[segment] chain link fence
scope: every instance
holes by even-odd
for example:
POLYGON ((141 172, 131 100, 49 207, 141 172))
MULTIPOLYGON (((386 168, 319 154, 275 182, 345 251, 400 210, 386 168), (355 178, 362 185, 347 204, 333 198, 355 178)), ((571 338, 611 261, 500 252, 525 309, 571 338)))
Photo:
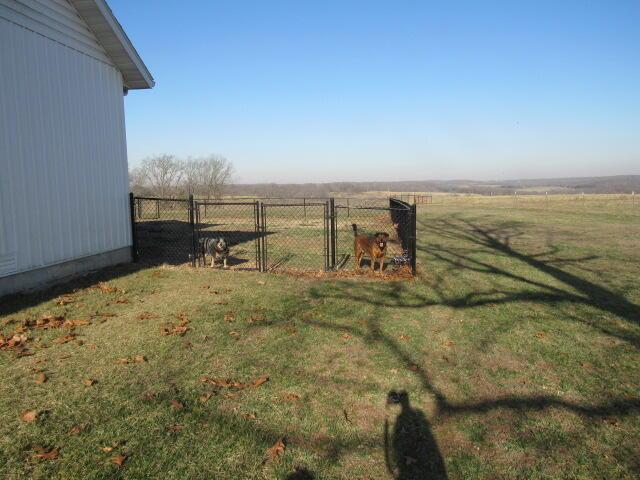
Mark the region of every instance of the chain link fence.
POLYGON ((360 235, 374 236, 378 233, 387 233, 388 239, 384 262, 386 272, 408 267, 415 274, 415 206, 396 198, 366 198, 284 199, 280 198, 216 200, 168 199, 131 196, 132 228, 134 239, 134 258, 147 263, 191 264, 201 266, 211 264, 206 258, 205 244, 222 237, 230 249, 225 254, 228 267, 234 269, 254 269, 262 271, 330 271, 354 268, 354 223, 360 235))
POLYGON ((134 258, 142 260, 147 263, 158 264, 164 263, 176 265, 191 261, 193 252, 193 220, 189 200, 181 199, 170 199, 135 197, 132 203, 132 217, 134 221, 134 258))

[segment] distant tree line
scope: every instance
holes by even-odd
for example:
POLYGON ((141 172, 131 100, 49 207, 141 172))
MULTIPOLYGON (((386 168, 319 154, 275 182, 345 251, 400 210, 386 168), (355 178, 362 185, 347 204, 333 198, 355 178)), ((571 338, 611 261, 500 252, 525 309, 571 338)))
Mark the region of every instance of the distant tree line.
POLYGON ((273 183, 251 184, 230 184, 224 193, 231 195, 252 195, 260 197, 278 196, 283 197, 309 197, 346 196, 366 192, 380 192, 381 196, 389 192, 437 192, 457 194, 512 195, 516 190, 519 195, 553 194, 590 193, 623 193, 640 192, 640 175, 625 175, 627 176, 589 177, 546 179, 532 179, 497 181, 449 180, 430 180, 355 182, 280 184, 273 183))
POLYGON ((225 158, 218 155, 182 160, 172 155, 163 154, 145 159, 140 166, 130 171, 130 189, 137 195, 168 197, 185 197, 191 194, 200 198, 219 198, 225 195, 265 197, 312 197, 347 196, 365 192, 379 192, 382 196, 388 192, 444 192, 456 194, 511 195, 517 190, 519 195, 582 193, 627 193, 640 191, 640 176, 636 175, 601 177, 589 177, 495 181, 450 180, 440 181, 436 180, 426 181, 415 180, 405 181, 343 182, 317 183, 276 183, 232 184, 233 164, 225 158))
POLYGON ((144 159, 139 166, 129 171, 130 190, 135 194, 142 196, 173 197, 183 197, 191 195, 201 198, 220 198, 231 181, 233 173, 233 164, 222 156, 215 155, 199 158, 188 158, 183 160, 171 155, 163 154, 144 159))

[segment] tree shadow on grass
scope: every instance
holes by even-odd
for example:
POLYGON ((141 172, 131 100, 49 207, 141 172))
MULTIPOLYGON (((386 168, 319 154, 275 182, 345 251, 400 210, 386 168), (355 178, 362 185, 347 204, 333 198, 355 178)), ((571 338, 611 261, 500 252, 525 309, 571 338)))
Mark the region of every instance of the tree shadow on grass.
POLYGON ((564 307, 587 306, 618 317, 627 323, 597 321, 569 314, 556 316, 561 321, 578 321, 605 334, 611 335, 640 349, 640 335, 629 328, 640 324, 640 307, 615 291, 568 271, 566 266, 577 265, 598 258, 594 255, 579 257, 565 258, 557 256, 559 249, 553 246, 543 253, 529 254, 518 251, 512 245, 513 240, 523 234, 514 222, 497 228, 482 228, 475 223, 451 217, 421 225, 429 242, 419 244, 418 251, 422 253, 425 269, 434 262, 447 266, 441 274, 430 274, 430 288, 421 290, 400 283, 368 285, 356 293, 350 293, 354 286, 346 282, 335 284, 331 291, 321 294, 331 298, 356 301, 374 306, 413 309, 435 306, 442 306, 457 309, 470 309, 483 306, 525 303, 536 303, 554 306, 557 312, 564 307), (452 281, 473 291, 466 293, 450 293, 444 285, 452 281), (472 284, 464 285, 467 272, 477 273, 472 284), (505 258, 517 262, 513 267, 500 266, 505 258), (500 279, 511 282, 514 287, 495 286, 500 279), (443 245, 432 238, 439 237, 447 239, 447 245, 443 245), (553 282, 538 279, 541 275, 550 277, 553 282), (532 274, 521 273, 523 268, 532 274))
POLYGON ((427 234, 433 233, 457 242, 467 242, 482 251, 496 255, 500 254, 518 261, 522 264, 551 277, 562 284, 564 288, 554 287, 546 283, 531 280, 521 275, 457 251, 454 249, 432 244, 427 248, 421 246, 420 250, 443 262, 448 263, 456 269, 466 269, 482 274, 505 277, 541 289, 549 302, 566 301, 585 304, 613 314, 635 324, 640 323, 640 307, 614 291, 561 268, 562 265, 576 264, 598 258, 593 255, 576 258, 556 258, 559 248, 553 245, 549 250, 535 254, 527 254, 519 251, 511 246, 511 241, 523 233, 511 227, 484 228, 473 222, 453 217, 450 219, 422 225, 427 234), (567 290, 573 290, 578 293, 573 293, 567 290))
MULTIPOLYGON (((312 288, 311 293, 316 299, 346 300, 355 312, 366 308, 370 312, 364 323, 364 328, 346 323, 338 323, 339 317, 331 321, 308 319, 302 321, 314 326, 349 334, 376 348, 381 346, 419 379, 423 390, 432 395, 436 406, 431 422, 439 422, 458 415, 482 415, 495 410, 507 410, 521 414, 558 409, 591 419, 637 415, 640 410, 640 397, 617 397, 601 403, 578 403, 553 395, 505 395, 460 402, 448 399, 435 384, 429 373, 409 351, 395 339, 384 333, 380 321, 386 317, 384 309, 406 309, 420 312, 424 307, 441 306, 457 309, 470 309, 487 305, 514 304, 529 302, 552 305, 556 312, 565 306, 588 306, 616 316, 628 324, 596 323, 575 315, 567 315, 562 321, 579 321, 603 333, 620 339, 636 347, 640 346, 638 335, 633 330, 640 320, 640 307, 615 291, 572 273, 565 267, 593 260, 595 256, 563 258, 557 256, 558 248, 553 247, 542 253, 526 254, 512 246, 513 239, 520 235, 516 225, 503 226, 498 229, 484 229, 473 223, 453 218, 435 222, 424 227, 429 233, 448 239, 446 246, 433 242, 419 247, 420 251, 448 267, 430 282, 430 288, 419 289, 404 282, 373 283, 335 282, 312 288), (506 279, 516 286, 505 289, 495 288, 459 294, 459 289, 446 290, 445 282, 460 282, 465 271, 474 272, 481 276, 472 280, 471 288, 492 283, 497 279, 506 279), (550 276, 554 281, 535 280, 542 275, 550 276), (523 267, 531 270, 531 276, 522 273, 523 267), (508 258, 510 262, 500 262, 500 258, 508 258), (515 260, 513 268, 508 265, 515 260)), ((346 312, 345 318, 354 312, 346 312)))
MULTIPOLYGON (((435 404, 430 422, 416 412, 420 412, 407 404, 406 414, 403 418, 415 426, 408 431, 417 431, 419 437, 428 439, 422 448, 412 440, 400 440, 393 448, 396 458, 392 473, 400 479, 446 478, 446 468, 439 466, 442 458, 439 447, 431 429, 432 425, 442 423, 452 418, 469 415, 484 415, 493 411, 510 411, 521 415, 533 412, 548 411, 552 409, 563 410, 590 420, 603 420, 615 417, 622 418, 627 416, 636 415, 640 412, 640 397, 618 397, 605 402, 586 404, 575 402, 553 395, 544 394, 522 395, 506 395, 481 398, 462 402, 450 400, 436 385, 430 374, 410 352, 394 338, 384 333, 381 327, 380 318, 386 318, 376 309, 366 317, 364 328, 348 324, 344 324, 307 318, 301 321, 305 324, 358 338, 377 351, 384 350, 392 355, 404 369, 411 372, 420 382, 422 390, 431 395, 435 404), (396 465, 405 461, 405 466, 401 468, 396 465)), ((399 281, 397 286, 392 286, 391 296, 398 305, 403 304, 398 297, 403 288, 399 281)), ((350 297, 356 306, 359 302, 365 303, 355 291, 350 297)), ((386 449, 389 453, 388 434, 385 432, 386 449)), ((367 284, 360 291, 364 292, 373 285, 367 284)))

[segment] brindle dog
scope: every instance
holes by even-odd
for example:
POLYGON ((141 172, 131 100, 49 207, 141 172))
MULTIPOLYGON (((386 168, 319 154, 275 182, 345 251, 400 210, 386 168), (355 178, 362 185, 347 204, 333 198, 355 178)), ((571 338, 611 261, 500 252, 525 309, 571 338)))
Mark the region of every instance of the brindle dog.
POLYGON ((371 270, 375 272, 375 265, 376 261, 379 262, 379 272, 382 273, 384 264, 384 260, 389 234, 382 232, 377 232, 374 236, 358 235, 357 226, 354 222, 352 226, 354 233, 354 253, 356 266, 357 270, 361 268, 361 261, 364 255, 368 255, 371 260, 371 270))

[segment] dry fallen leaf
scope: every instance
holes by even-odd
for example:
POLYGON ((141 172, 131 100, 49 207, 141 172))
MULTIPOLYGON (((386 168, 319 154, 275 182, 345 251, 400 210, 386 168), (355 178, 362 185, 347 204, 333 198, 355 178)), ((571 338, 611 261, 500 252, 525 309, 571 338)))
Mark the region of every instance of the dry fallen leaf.
POLYGON ((402 334, 399 337, 399 339, 404 341, 408 341, 410 338, 409 336, 402 334))
POLYGON ((110 446, 105 446, 107 447, 102 447, 101 450, 106 453, 113 451, 114 447, 110 446))
POLYGON ((127 458, 127 456, 123 455, 115 455, 117 456, 113 456, 110 460, 112 464, 113 463, 119 466, 122 466, 125 462, 127 458))
POLYGON ((116 360, 116 364, 120 364, 122 365, 131 363, 129 362, 131 361, 127 358, 120 358, 116 360))
POLYGON ((70 429, 69 434, 72 435, 76 435, 80 433, 84 430, 84 427, 82 426, 74 426, 70 429))
POLYGON ((416 372, 419 370, 419 366, 416 364, 411 364, 409 367, 410 370, 416 372))
POLYGON ((23 422, 28 422, 26 423, 32 422, 36 420, 38 415, 36 410, 29 410, 21 413, 20 418, 23 422))
POLYGON ((157 395, 155 392, 146 392, 142 397, 144 401, 151 401, 155 399, 157 395))
POLYGON ((345 419, 348 423, 353 423, 349 418, 348 413, 346 409, 343 409, 343 415, 345 419))
POLYGON ((171 433, 176 433, 184 429, 184 425, 176 424, 169 426, 169 431, 173 432, 171 433))
POLYGON ((250 412, 252 413, 245 413, 242 415, 245 419, 252 420, 256 420, 257 418, 257 414, 256 416, 255 412, 250 412))
POLYGON ((171 402, 171 405, 174 409, 179 410, 184 408, 184 404, 181 402, 175 399, 174 398, 171 402))
POLYGON ((231 322, 235 320, 235 314, 231 312, 227 312, 224 316, 224 320, 228 322, 231 322))
POLYGON ((257 282, 258 285, 265 285, 265 281, 259 280, 257 282))
POLYGON ((208 383, 216 387, 221 388, 231 388, 239 390, 249 387, 258 387, 260 386, 269 380, 269 378, 267 375, 263 375, 252 382, 246 383, 239 382, 227 379, 219 379, 211 378, 207 376, 202 376, 199 381, 203 382, 208 383))
POLYGON ((116 291, 116 288, 114 287, 109 286, 106 282, 100 282, 94 287, 100 290, 104 293, 111 293, 116 291))
POLYGON ((113 317, 117 317, 118 315, 118 314, 110 312, 97 312, 91 317, 104 317, 108 318, 113 317))
POLYGON ((202 395, 199 399, 201 403, 205 403, 213 396, 213 392, 206 392, 206 393, 202 395))
POLYGON ((78 319, 70 320, 72 319, 68 319, 63 322, 62 326, 73 329, 77 326, 86 326, 91 324, 91 322, 87 320, 82 319, 78 319))
POLYGON ((96 380, 94 379, 85 379, 83 382, 85 386, 93 386, 96 382, 96 380))
POLYGON ((282 437, 271 447, 266 450, 266 456, 262 463, 263 465, 269 461, 274 460, 278 457, 284 453, 286 446, 285 439, 286 438, 282 437))
POLYGON ((48 451, 41 447, 37 447, 36 450, 37 453, 33 454, 32 457, 35 458, 47 460, 53 460, 58 458, 59 457, 59 453, 58 449, 54 448, 48 451))
POLYGON ((239 337, 240 335, 239 333, 235 331, 231 331, 230 333, 229 331, 229 335, 233 337, 239 337))
POLYGON ((144 320, 152 318, 156 317, 155 316, 155 315, 149 312, 146 311, 141 313, 137 316, 138 321, 139 320, 144 320))
POLYGON ((450 347, 454 346, 454 342, 450 340, 447 340, 443 342, 443 346, 448 347, 450 347))
POLYGON ((58 338, 54 340, 53 339, 53 343, 58 344, 64 344, 69 342, 75 340, 76 336, 76 334, 72 333, 71 334, 61 337, 58 338))
POLYGON ((352 338, 352 336, 351 335, 347 333, 343 333, 342 336, 342 337, 344 340, 348 340, 352 338))
POLYGON ((37 319, 33 325, 29 324, 29 326, 33 326, 33 327, 41 329, 58 328, 63 324, 64 320, 64 316, 55 316, 48 314, 44 314, 41 318, 37 319))
POLYGON ((47 377, 45 373, 40 373, 36 376, 35 383, 38 384, 42 384, 46 382, 48 378, 47 377))
POLYGON ((537 332, 534 336, 538 338, 541 339, 546 337, 546 333, 544 332, 537 332))
POLYGON ((68 295, 67 295, 60 297, 56 300, 56 304, 62 306, 76 302, 75 298, 72 297, 68 295))
POLYGON ((187 321, 179 325, 168 324, 167 326, 162 327, 161 331, 162 335, 166 336, 171 335, 178 335, 183 336, 188 330, 187 323, 189 322, 187 321))
POLYGON ((619 424, 619 422, 617 418, 612 416, 608 416, 604 418, 603 417, 603 421, 613 426, 618 426, 619 424))
POLYGON ((146 358, 144 355, 136 355, 133 360, 134 360, 135 363, 142 363, 146 362, 147 359, 146 358))
POLYGON ((300 400, 300 396, 298 394, 292 393, 286 393, 283 398, 284 398, 285 401, 292 402, 296 402, 300 400))
POLYGON ((263 375, 254 381, 252 385, 254 386, 252 387, 258 387, 263 384, 269 380, 269 378, 267 375, 263 375))

